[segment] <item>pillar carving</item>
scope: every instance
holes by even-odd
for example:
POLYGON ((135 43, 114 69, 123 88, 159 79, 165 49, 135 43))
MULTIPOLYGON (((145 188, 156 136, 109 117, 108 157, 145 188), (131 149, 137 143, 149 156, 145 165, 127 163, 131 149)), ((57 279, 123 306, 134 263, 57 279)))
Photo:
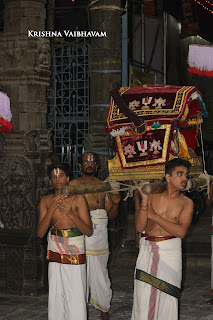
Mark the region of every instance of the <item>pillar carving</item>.
POLYGON ((46 167, 50 162, 49 158, 52 148, 48 131, 44 131, 34 130, 21 133, 13 133, 9 136, 0 135, 0 141, 2 142, 3 148, 0 154, 0 205, 1 209, 0 220, 0 249, 3 258, 0 259, 0 268, 2 271, 0 274, 0 288, 2 292, 13 294, 34 295, 38 295, 44 286, 45 272, 45 252, 43 243, 38 240, 36 235, 37 231, 38 209, 40 198, 48 192, 49 188, 49 182, 46 173, 46 167), (14 261, 11 265, 11 259, 14 261))
POLYGON ((46 87, 49 86, 51 73, 50 68, 50 43, 48 38, 28 38, 28 30, 45 30, 46 10, 46 0, 5 0, 4 24, 4 31, 0 36, 0 85, 10 98, 13 130, 11 135, 0 134, 0 204, 1 208, 0 217, 0 271, 0 291, 6 293, 28 295, 38 295, 43 287, 46 278, 45 259, 45 249, 43 243, 37 239, 38 205, 41 197, 49 190, 48 179, 46 175, 46 168, 49 163, 52 150, 50 135, 46 128, 46 114, 47 110, 46 95, 46 87))
MULTIPOLYGON (((121 4, 121 0, 102 0, 98 1, 90 1, 91 30, 103 31, 107 33, 107 37, 97 38, 91 38, 91 59, 90 104, 90 134, 87 138, 87 149, 100 152, 108 152, 108 145, 104 131, 106 124, 106 120, 110 98, 108 87, 109 82, 113 81, 121 85, 121 59, 122 55, 121 50, 121 17, 122 11, 121 4)), ((106 171, 106 161, 102 160, 103 163, 106 171)))

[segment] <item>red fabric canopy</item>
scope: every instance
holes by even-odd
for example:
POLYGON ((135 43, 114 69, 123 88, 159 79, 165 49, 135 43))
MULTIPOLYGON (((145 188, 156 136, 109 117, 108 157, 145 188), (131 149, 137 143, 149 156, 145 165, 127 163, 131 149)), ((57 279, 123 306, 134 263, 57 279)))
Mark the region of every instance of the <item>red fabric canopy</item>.
MULTIPOLYGON (((160 121, 161 124, 168 123, 172 123, 182 117, 185 111, 186 106, 190 105, 189 112, 195 100, 191 100, 191 95, 195 92, 199 93, 196 87, 192 86, 181 86, 159 85, 141 85, 143 86, 123 87, 120 90, 121 95, 128 107, 140 117, 142 117, 150 126, 155 121, 160 121)), ((120 111, 117 105, 115 104, 113 99, 111 99, 107 120, 107 125, 106 132, 109 133, 113 129, 117 129, 122 127, 132 125, 128 118, 122 113, 120 111)), ((201 110, 198 103, 194 108, 193 113, 201 110)), ((188 117, 193 115, 189 113, 188 117)))
MULTIPOLYGON (((120 88, 120 93, 126 105, 138 116, 142 118, 146 125, 144 131, 140 133, 140 128, 135 127, 133 123, 120 110, 112 98, 110 104, 108 113, 106 133, 113 131, 112 135, 116 136, 116 147, 122 169, 129 169, 144 166, 152 166, 164 164, 168 161, 170 152, 171 141, 174 128, 174 123, 182 129, 189 119, 200 119, 202 115, 202 111, 200 103, 197 99, 201 99, 201 95, 197 88, 193 86, 148 85, 141 86, 125 87, 120 88)), ((184 136, 188 146, 195 150, 197 142, 197 128, 192 130, 188 128, 180 131, 184 136)))

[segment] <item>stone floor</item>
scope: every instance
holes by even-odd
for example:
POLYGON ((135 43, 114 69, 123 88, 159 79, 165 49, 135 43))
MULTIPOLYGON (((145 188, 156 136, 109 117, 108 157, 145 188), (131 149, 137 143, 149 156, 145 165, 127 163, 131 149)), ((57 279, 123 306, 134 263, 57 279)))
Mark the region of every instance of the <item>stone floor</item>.
MULTIPOLYGON (((188 270, 183 284, 184 286, 180 301, 180 320, 213 320, 213 306, 206 305, 206 300, 210 298, 209 292, 210 290, 210 268, 197 267, 191 270, 188 270)), ((112 265, 110 274, 114 291, 110 313, 110 320, 127 320, 131 319, 131 313, 133 297, 133 278, 134 266, 120 265, 118 266, 112 265)), ((47 294, 39 297, 24 297, 0 295, 0 319, 9 320, 30 320, 32 319, 43 320, 47 319, 47 294)), ((89 315, 88 320, 100 320, 100 312, 89 305, 88 311, 89 315)))
MULTIPOLYGON (((196 225, 192 225, 187 237, 183 240, 183 281, 182 286, 183 288, 180 301, 180 320, 213 320, 213 306, 206 305, 206 300, 210 299, 210 288, 211 266, 210 260, 211 252, 211 210, 206 210, 202 215, 196 225)), ((109 268, 110 272, 110 277, 112 281, 113 297, 110 312, 110 320, 130 320, 133 298, 133 276, 135 263, 137 255, 136 249, 124 246, 116 252, 112 256, 109 268)), ((27 297, 4 295, 0 294, 0 319, 5 320, 43 320, 47 319, 47 294, 37 297, 27 297)), ((100 312, 91 306, 88 306, 89 320, 100 320, 100 312)))

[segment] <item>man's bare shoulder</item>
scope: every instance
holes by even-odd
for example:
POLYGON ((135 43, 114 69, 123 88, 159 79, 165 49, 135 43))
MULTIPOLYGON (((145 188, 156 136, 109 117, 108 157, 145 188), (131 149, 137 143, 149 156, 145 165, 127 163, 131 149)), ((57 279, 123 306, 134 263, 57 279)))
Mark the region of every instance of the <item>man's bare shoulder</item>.
POLYGON ((81 180, 82 179, 79 178, 69 181, 69 185, 77 185, 82 184, 81 180))
MULTIPOLYGON (((190 205, 190 204, 193 205, 193 201, 189 198, 183 193, 181 193, 181 195, 179 199, 175 198, 174 201, 179 200, 183 201, 185 204, 190 205)), ((159 200, 161 198, 162 194, 163 193, 155 193, 157 194, 152 194, 151 193, 150 198, 152 201, 159 200)), ((165 194, 164 197, 166 197, 165 194)))
POLYGON ((79 207, 83 205, 84 204, 86 204, 87 207, 87 203, 84 195, 80 194, 77 194, 75 195, 71 198, 74 198, 69 201, 74 204, 72 205, 75 207, 79 207))
POLYGON ((77 202, 84 200, 82 201, 86 201, 85 198, 85 196, 81 194, 75 194, 77 195, 73 196, 73 198, 74 196, 73 201, 79 201, 77 202))
POLYGON ((183 200, 185 204, 188 205, 192 205, 193 207, 194 204, 192 200, 184 194, 183 193, 182 202, 183 200))

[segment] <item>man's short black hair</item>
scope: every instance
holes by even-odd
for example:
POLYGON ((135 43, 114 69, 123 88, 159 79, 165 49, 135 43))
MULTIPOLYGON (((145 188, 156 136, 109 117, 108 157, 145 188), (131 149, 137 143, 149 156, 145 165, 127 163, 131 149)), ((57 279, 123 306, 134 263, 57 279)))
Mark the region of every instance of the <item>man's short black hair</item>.
POLYGON ((173 171, 174 171, 177 166, 182 166, 188 169, 188 171, 191 165, 190 162, 184 159, 180 158, 175 158, 171 160, 166 163, 165 168, 165 175, 168 174, 171 176, 173 171))
POLYGON ((82 154, 79 156, 79 160, 78 163, 82 164, 83 158, 83 156, 88 154, 92 154, 95 159, 96 163, 98 164, 99 163, 99 159, 98 155, 94 152, 87 151, 89 152, 86 152, 82 154))
POLYGON ((50 180, 51 178, 51 174, 52 170, 57 169, 57 168, 63 170, 65 173, 66 177, 70 176, 69 175, 69 166, 67 164, 61 163, 55 163, 50 165, 49 165, 47 169, 47 173, 49 177, 50 180))

